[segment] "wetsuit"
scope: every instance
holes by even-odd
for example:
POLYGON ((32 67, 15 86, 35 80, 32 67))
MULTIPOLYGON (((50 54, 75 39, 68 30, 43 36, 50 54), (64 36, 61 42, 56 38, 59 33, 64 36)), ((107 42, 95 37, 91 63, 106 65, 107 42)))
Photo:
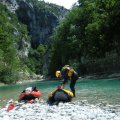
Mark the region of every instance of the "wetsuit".
POLYGON ((73 69, 73 74, 72 72, 71 76, 72 77, 68 76, 68 71, 70 71, 66 68, 63 68, 61 71, 62 78, 64 79, 63 83, 61 84, 65 85, 68 81, 69 79, 70 81, 70 88, 74 95, 75 97, 75 85, 78 78, 78 76, 77 71, 76 73, 73 69))

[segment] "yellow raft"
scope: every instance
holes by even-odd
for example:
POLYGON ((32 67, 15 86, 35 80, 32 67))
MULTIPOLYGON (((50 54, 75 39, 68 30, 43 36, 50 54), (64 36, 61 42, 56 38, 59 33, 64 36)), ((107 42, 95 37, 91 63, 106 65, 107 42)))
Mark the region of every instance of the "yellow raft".
POLYGON ((48 95, 48 102, 47 100, 48 104, 53 104, 51 105, 55 104, 59 104, 59 102, 64 102, 62 103, 66 102, 70 102, 72 100, 73 96, 74 96, 72 92, 66 89, 57 89, 53 91, 49 94, 48 95))
MULTIPOLYGON (((74 97, 73 93, 70 91, 66 89, 62 89, 62 90, 72 97, 74 97)), ((48 97, 50 97, 59 89, 57 89, 53 91, 49 94, 48 93, 48 97)))

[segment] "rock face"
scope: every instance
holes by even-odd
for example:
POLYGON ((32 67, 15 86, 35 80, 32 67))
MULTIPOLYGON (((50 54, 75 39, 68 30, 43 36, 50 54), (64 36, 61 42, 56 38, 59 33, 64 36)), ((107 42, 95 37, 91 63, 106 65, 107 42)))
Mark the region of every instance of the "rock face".
MULTIPOLYGON (((6 6, 9 11, 11 12, 12 16, 15 16, 16 20, 15 18, 16 22, 13 25, 15 30, 14 30, 13 34, 15 35, 18 40, 15 44, 15 48, 17 52, 18 57, 21 59, 23 59, 27 57, 29 59, 30 48, 32 47, 33 49, 31 50, 36 50, 39 45, 42 44, 46 46, 51 42, 50 37, 52 34, 54 30, 54 29, 58 24, 65 16, 68 12, 68 10, 60 6, 55 5, 53 4, 45 3, 44 1, 32 0, 0 0, 0 4, 1 3, 6 6), (20 30, 18 30, 18 25, 19 27, 20 30), (26 31, 26 27, 27 25, 27 29, 26 31)), ((41 69, 43 69, 43 71, 48 71, 48 66, 49 62, 48 57, 49 59, 49 53, 47 53, 40 58, 42 62, 41 63, 43 67, 43 68, 40 66, 41 69), (43 57, 45 58, 42 58, 43 57)), ((12 18, 8 16, 8 20, 12 18)), ((37 60, 35 61, 40 61, 38 60, 37 60)), ((14 20, 14 17, 13 18, 14 20)))
POLYGON ((28 26, 29 34, 31 35, 32 39, 32 44, 31 44, 33 48, 36 48, 40 43, 44 43, 48 41, 48 39, 52 32, 54 27, 57 25, 58 21, 57 22, 57 17, 52 14, 45 11, 46 10, 41 10, 35 9, 31 6, 25 2, 24 1, 20 1, 19 5, 19 9, 17 10, 17 14, 20 21, 28 26))
POLYGON ((7 7, 11 12, 15 13, 16 9, 18 9, 18 5, 16 1, 17 0, 1 0, 2 3, 7 6, 7 7))
MULTIPOLYGON (((44 2, 44 7, 42 6, 44 8, 40 8, 40 4, 39 6, 33 5, 34 4, 29 1, 30 2, 28 2, 22 0, 18 1, 18 3, 19 7, 16 12, 19 20, 20 21, 25 24, 27 25, 29 33, 31 36, 32 41, 31 42, 32 47, 35 48, 40 44, 47 44, 49 42, 49 38, 51 35, 53 31, 53 30, 56 26, 61 18, 66 14, 67 10, 66 9, 66 13, 64 8, 63 10, 63 7, 59 7, 53 6, 51 7, 51 6, 47 4, 46 3, 46 6, 44 2), (48 10, 48 7, 50 7, 53 9, 55 9, 59 12, 58 13, 56 16, 54 12, 50 11, 50 8, 48 10)), ((37 3, 41 4, 43 3, 39 3, 40 1, 37 3)))
POLYGON ((40 44, 48 44, 50 41, 50 39, 49 39, 52 34, 54 29, 58 24, 60 20, 64 18, 64 17, 68 12, 68 10, 60 6, 59 6, 52 4, 45 3, 44 1, 22 0, 1 0, 1 2, 5 5, 6 5, 9 10, 10 11, 14 13, 18 16, 19 21, 24 24, 27 25, 28 30, 29 34, 31 37, 31 46, 34 48, 38 48, 36 47, 40 44))

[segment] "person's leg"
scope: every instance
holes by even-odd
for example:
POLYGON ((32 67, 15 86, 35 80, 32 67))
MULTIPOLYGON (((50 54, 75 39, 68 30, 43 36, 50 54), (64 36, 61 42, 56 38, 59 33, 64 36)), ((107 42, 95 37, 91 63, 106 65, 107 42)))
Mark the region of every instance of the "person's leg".
POLYGON ((73 93, 73 94, 75 98, 75 89, 76 79, 72 79, 70 83, 70 88, 73 93))
POLYGON ((75 98, 75 85, 78 78, 78 75, 75 71, 74 73, 71 80, 70 87, 72 92, 73 92, 75 98))

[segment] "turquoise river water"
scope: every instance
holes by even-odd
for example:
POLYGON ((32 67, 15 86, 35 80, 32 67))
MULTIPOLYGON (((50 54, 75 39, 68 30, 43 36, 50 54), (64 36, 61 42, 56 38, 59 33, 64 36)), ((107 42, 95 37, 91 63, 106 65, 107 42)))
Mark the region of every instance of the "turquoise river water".
MULTIPOLYGON (((83 80, 79 79, 76 84, 76 97, 72 100, 76 101, 81 100, 87 100, 89 103, 94 104, 102 102, 106 102, 113 105, 120 104, 120 80, 105 79, 97 80, 83 80)), ((48 96, 49 93, 57 88, 57 86, 61 84, 61 81, 57 81, 57 80, 55 81, 38 81, 30 83, 26 83, 22 84, 14 85, 1 86, 0 89, 0 106, 4 107, 5 105, 10 99, 17 100, 20 93, 23 90, 27 87, 32 86, 37 86, 39 90, 40 90, 42 94, 41 98, 45 100, 47 100, 48 96)), ((66 89, 69 89, 69 82, 66 86, 66 89)))

